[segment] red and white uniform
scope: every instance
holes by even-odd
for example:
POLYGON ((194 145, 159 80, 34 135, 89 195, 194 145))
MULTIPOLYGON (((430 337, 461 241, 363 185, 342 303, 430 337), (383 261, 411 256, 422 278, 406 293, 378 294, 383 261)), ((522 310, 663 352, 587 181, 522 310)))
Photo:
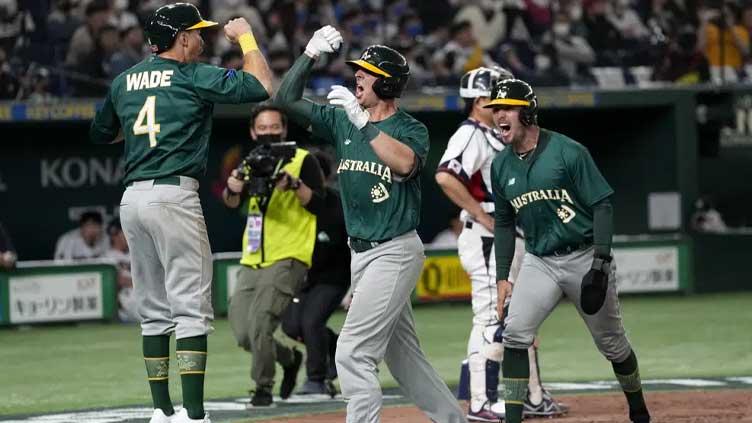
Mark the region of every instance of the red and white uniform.
MULTIPOLYGON (((495 386, 486 386, 493 381, 498 382, 498 367, 487 368, 487 360, 501 362, 501 344, 494 341, 494 335, 500 324, 497 311, 497 289, 495 269, 494 234, 479 223, 464 209, 459 216, 465 225, 458 239, 458 253, 462 266, 470 276, 472 287, 473 326, 468 340, 467 353, 470 376, 470 389, 471 409, 477 409, 488 402, 487 388, 495 390, 495 386)), ((441 159, 437 172, 446 172, 454 176, 463 183, 475 200, 479 202, 486 213, 493 214, 494 206, 491 179, 491 167, 493 159, 504 147, 497 131, 473 119, 468 119, 463 122, 450 139, 445 152, 441 159)), ((518 237, 515 254, 510 273, 511 281, 516 278, 524 252, 524 241, 518 237)), ((491 405, 503 410, 503 402, 491 405)))
MULTIPOLYGON (((484 211, 490 214, 494 213, 494 203, 491 185, 491 165, 494 158, 504 147, 497 131, 473 119, 468 119, 463 122, 450 139, 446 150, 441 159, 437 172, 447 172, 454 176, 464 184, 474 199, 480 203, 484 211)), ((499 324, 497 312, 497 291, 495 270, 494 237, 493 233, 474 220, 467 211, 462 210, 460 217, 464 224, 464 228, 458 239, 458 252, 463 267, 469 275, 472 282, 472 302, 474 317, 473 322, 474 326, 484 327, 499 324)), ((519 238, 510 279, 514 279, 519 268, 520 256, 524 255, 524 242, 519 238)))

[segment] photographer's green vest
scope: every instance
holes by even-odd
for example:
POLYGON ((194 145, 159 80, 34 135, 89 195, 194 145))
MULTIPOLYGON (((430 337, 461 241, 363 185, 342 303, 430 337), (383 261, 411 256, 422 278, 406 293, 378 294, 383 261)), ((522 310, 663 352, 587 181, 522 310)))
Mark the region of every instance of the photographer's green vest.
MULTIPOLYGON (((274 188, 270 198, 263 211, 261 206, 259 197, 250 197, 248 201, 248 219, 244 232, 242 245, 243 253, 240 264, 255 267, 267 267, 281 260, 290 258, 298 260, 310 267, 316 236, 316 217, 303 207, 294 190, 280 191, 274 188)), ((309 153, 302 149, 296 149, 296 153, 291 162, 285 165, 283 169, 295 178, 299 178, 304 159, 309 153)))

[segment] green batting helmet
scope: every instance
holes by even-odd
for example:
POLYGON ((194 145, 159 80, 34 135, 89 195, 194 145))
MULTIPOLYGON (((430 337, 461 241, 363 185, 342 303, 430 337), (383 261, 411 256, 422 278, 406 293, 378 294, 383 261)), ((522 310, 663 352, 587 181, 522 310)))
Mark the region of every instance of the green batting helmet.
POLYGON ((163 52, 171 48, 177 35, 181 31, 194 30, 213 26, 217 25, 217 22, 207 21, 202 18, 200 12, 194 5, 187 3, 175 3, 159 7, 146 23, 145 30, 152 52, 157 53, 163 52))
POLYGON ((365 50, 359 59, 345 62, 355 70, 359 69, 363 69, 368 72, 375 75, 380 78, 373 84, 373 89, 377 96, 384 99, 400 97, 406 85, 410 75, 409 68, 406 58, 400 53, 389 47, 381 45, 372 45, 365 50))
POLYGON ((537 124, 537 112, 538 108, 537 97, 529 84, 519 79, 506 79, 497 81, 491 92, 491 100, 483 107, 488 108, 493 108, 501 106, 519 106, 522 108, 520 112, 520 122, 526 126, 537 124))

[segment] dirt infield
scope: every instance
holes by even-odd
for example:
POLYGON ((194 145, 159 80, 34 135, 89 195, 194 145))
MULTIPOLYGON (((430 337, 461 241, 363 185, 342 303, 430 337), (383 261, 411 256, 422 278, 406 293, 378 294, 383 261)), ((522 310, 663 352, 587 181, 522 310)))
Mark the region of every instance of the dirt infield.
MULTIPOLYGON (((665 392, 648 393, 647 400, 653 416, 653 423, 716 423, 737 422, 752 423, 752 390, 713 390, 711 391, 665 392)), ((542 422, 573 423, 624 423, 628 421, 625 401, 622 394, 608 394, 604 395, 557 396, 558 400, 569 405, 571 409, 567 416, 554 419, 537 420, 542 422)), ((385 408, 382 417, 382 423, 430 423, 430 420, 414 407, 401 406, 385 408)), ((312 416, 263 420, 262 423, 333 423, 344 422, 344 412, 312 416)))

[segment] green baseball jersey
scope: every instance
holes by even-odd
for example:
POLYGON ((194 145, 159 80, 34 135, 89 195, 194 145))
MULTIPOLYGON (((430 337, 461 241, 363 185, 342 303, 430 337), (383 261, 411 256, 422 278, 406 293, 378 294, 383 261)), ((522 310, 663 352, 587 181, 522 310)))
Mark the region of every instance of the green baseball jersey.
MULTIPOLYGON (((415 229, 419 223, 421 200, 421 191, 420 180, 416 177, 404 181, 377 157, 369 142, 350 121, 342 109, 330 106, 312 105, 310 120, 315 135, 336 145, 338 163, 337 172, 342 193, 342 202, 348 236, 374 241, 389 239, 415 229)), ((398 110, 395 114, 382 121, 372 123, 380 130, 410 147, 414 152, 421 165, 425 163, 429 148, 429 137, 427 127, 402 110, 398 110)))
POLYGON ((249 73, 197 63, 183 63, 156 56, 152 56, 122 73, 114 79, 102 106, 94 118, 90 131, 92 142, 108 143, 113 140, 121 127, 125 140, 125 170, 124 183, 176 175, 198 178, 204 175, 208 158, 208 145, 212 127, 213 108, 215 103, 240 103, 262 101, 268 98, 267 92, 258 80, 249 73))
POLYGON ((546 256, 565 247, 593 242, 593 221, 592 206, 613 194, 613 190, 599 171, 585 146, 559 133, 541 129, 538 145, 531 158, 520 159, 511 148, 503 149, 492 162, 492 183, 496 206, 495 213, 516 214, 516 224, 525 231, 526 251, 538 256, 546 256))

